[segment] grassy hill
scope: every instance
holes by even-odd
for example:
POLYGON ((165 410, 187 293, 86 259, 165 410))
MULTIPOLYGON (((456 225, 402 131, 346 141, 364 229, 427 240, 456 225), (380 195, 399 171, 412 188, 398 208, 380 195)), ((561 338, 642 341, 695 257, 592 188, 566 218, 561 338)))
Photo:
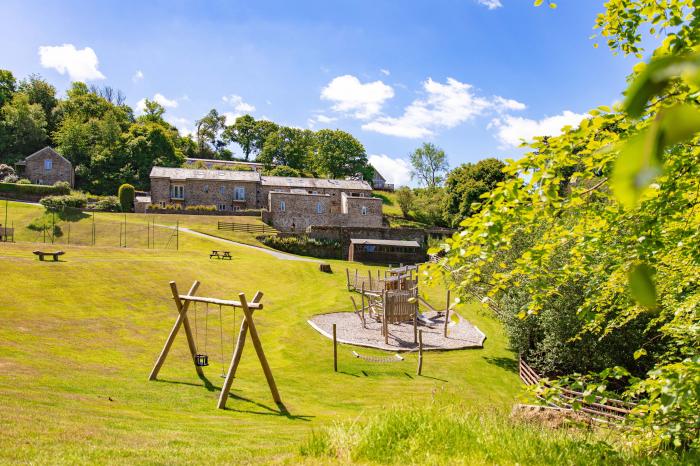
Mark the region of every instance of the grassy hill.
MULTIPOLYGON (((209 239, 182 233, 179 250, 60 245, 67 253, 61 263, 39 262, 30 252, 38 247, 20 231, 17 244, 0 243, 0 276, 3 284, 0 335, 0 445, 0 463, 114 463, 135 464, 332 462, 363 461, 450 463, 462 457, 472 463, 514 463, 532 457, 501 453, 517 447, 517 441, 508 438, 527 428, 510 426, 507 419, 510 408, 522 392, 514 361, 499 323, 476 304, 461 305, 459 311, 488 335, 484 349, 430 353, 425 356, 423 376, 415 376, 416 354, 408 354, 404 363, 374 364, 353 358, 347 346, 339 347, 339 373, 332 370, 332 343, 305 323, 312 314, 351 309, 342 261, 330 261, 334 274, 320 273, 316 263, 282 260, 249 248, 231 246, 233 261, 210 260, 207 253, 222 246, 209 239), (214 407, 222 384, 217 307, 211 306, 206 346, 211 362, 204 379, 198 378, 191 362, 183 333, 179 335, 157 381, 148 381, 148 374, 177 315, 167 282, 175 279, 183 294, 195 279, 202 281, 199 294, 231 299, 244 291, 250 298, 258 290, 264 291, 264 309, 255 315, 260 335, 287 411, 282 411, 273 403, 251 344, 247 345, 225 412, 214 407), (452 411, 430 436, 417 433, 415 420, 437 403, 447 403, 452 411), (499 427, 480 431, 479 422, 460 420, 454 413, 488 413, 499 427), (419 412, 418 417, 406 414, 406 424, 396 423, 396 411, 419 412), (340 444, 348 444, 349 457, 333 450, 340 444), (442 449, 441 441, 461 448, 442 449), (408 455, 396 442, 416 452, 408 455), (453 432, 441 439, 440 432, 453 432)), ((546 443, 549 455, 573 462, 601 458, 600 436, 577 432, 554 435, 538 427, 530 437, 529 455, 546 443)), ((224 362, 230 359, 234 334, 242 316, 224 312, 224 362)), ((43 214, 39 206, 12 205, 15 221, 22 216, 29 221, 43 214)), ((185 228, 208 228, 220 218, 178 218, 185 228)), ((204 306, 198 305, 199 346, 203 347, 204 306)), ((117 228, 124 215, 104 215, 104 224, 117 228)), ((431 301, 444 300, 442 289, 425 290, 431 301)), ((126 223, 146 222, 141 216, 129 215, 126 223)), ((91 219, 85 218, 73 223, 80 229, 91 219)))

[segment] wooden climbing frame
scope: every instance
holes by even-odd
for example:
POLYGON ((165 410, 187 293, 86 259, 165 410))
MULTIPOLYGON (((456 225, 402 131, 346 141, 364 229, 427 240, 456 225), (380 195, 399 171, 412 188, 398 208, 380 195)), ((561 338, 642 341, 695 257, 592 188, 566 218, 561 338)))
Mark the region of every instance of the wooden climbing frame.
POLYGON ((258 291, 249 304, 244 293, 239 293, 239 301, 225 300, 196 296, 196 292, 200 285, 200 281, 195 281, 186 295, 180 295, 175 282, 171 281, 170 286, 174 301, 178 312, 178 316, 159 356, 149 376, 149 380, 155 380, 168 354, 180 327, 184 327, 188 344, 195 370, 200 377, 204 376, 202 368, 195 363, 197 351, 187 313, 192 302, 201 302, 234 308, 242 309, 244 316, 238 335, 236 345, 217 404, 217 408, 224 409, 241 358, 247 335, 249 332, 255 350, 270 389, 274 401, 278 404, 282 403, 275 381, 263 350, 262 345, 253 318, 253 311, 263 309, 261 301, 263 293, 258 291))

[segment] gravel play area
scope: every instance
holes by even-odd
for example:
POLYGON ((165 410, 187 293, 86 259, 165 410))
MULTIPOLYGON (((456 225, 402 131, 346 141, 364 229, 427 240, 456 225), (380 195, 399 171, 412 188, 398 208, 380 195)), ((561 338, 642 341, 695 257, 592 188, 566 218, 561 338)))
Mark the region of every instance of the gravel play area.
MULTIPOLYGON (((385 344, 381 331, 381 323, 367 317, 366 329, 363 327, 358 316, 352 312, 338 312, 336 313, 322 314, 313 316, 308 322, 313 328, 326 337, 332 339, 332 326, 335 322, 338 342, 353 345, 393 351, 407 351, 417 348, 413 336, 413 325, 409 323, 395 324, 390 324, 388 344, 385 344)), ((423 315, 429 322, 418 325, 418 329, 423 331, 423 350, 450 350, 472 348, 481 348, 486 337, 480 330, 468 321, 460 317, 458 324, 451 321, 448 325, 448 337, 443 337, 445 318, 435 313, 428 313, 423 315)))

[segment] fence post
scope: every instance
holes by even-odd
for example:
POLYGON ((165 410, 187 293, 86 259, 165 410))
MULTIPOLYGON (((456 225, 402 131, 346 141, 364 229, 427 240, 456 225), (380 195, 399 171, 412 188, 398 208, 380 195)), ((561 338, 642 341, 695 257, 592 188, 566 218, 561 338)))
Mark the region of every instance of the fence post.
POLYGON ((177 220, 176 223, 176 251, 179 251, 179 220, 177 220))
POLYGON ((418 334, 419 349, 418 358, 418 362, 417 375, 422 375, 423 357, 423 342, 422 335, 423 331, 421 329, 418 334))
MULTIPOLYGON (((6 200, 5 211, 5 222, 4 220, 5 229, 3 237, 3 241, 7 242, 7 232, 8 210, 8 206, 9 200, 6 200)), ((14 236, 14 231, 13 234, 14 236)))
POLYGON ((126 212, 124 215, 124 248, 128 247, 127 246, 127 223, 126 212))
POLYGON ((332 328, 333 334, 333 342, 334 362, 334 372, 337 372, 337 339, 336 328, 336 324, 334 323, 332 328))
POLYGON ((44 220, 43 229, 43 242, 45 245, 46 241, 46 223, 44 220))
POLYGON ((93 210, 92 215, 92 244, 94 247, 95 243, 95 213, 93 210))
POLYGON ((51 239, 51 243, 54 244, 55 240, 55 212, 52 212, 52 224, 51 239))
POLYGON ((68 222, 68 233, 67 244, 70 245, 70 240, 71 226, 71 222, 68 222))

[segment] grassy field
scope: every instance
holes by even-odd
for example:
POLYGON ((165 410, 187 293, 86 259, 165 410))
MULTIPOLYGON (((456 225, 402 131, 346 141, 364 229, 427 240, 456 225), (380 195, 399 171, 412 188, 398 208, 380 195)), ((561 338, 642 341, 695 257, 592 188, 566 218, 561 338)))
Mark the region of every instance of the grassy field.
MULTIPOLYGON (((339 374, 332 371, 332 343, 312 330, 305 320, 316 313, 351 309, 341 261, 330 261, 335 274, 319 273, 317 264, 281 260, 247 248, 233 247, 234 261, 209 261, 207 252, 218 245, 204 238, 181 234, 179 251, 61 245, 67 253, 61 263, 40 263, 31 253, 36 243, 0 243, 0 274, 3 278, 2 318, 0 329, 0 445, 0 462, 161 463, 275 461, 297 461, 300 446, 314 430, 398 404, 419 406, 430 402, 436 393, 467 406, 507 410, 520 390, 513 359, 498 323, 474 306, 465 306, 461 311, 488 335, 484 350, 432 353, 425 357, 424 377, 415 377, 415 354, 401 364, 375 365, 353 358, 348 347, 340 347, 339 374), (250 297, 258 290, 265 292, 265 308, 257 317, 260 334, 287 411, 280 411, 272 401, 252 348, 248 345, 225 412, 214 406, 222 382, 216 308, 210 309, 208 351, 213 364, 206 370, 207 380, 199 380, 189 359, 184 337, 180 334, 157 382, 148 382, 147 376, 176 316, 167 281, 176 280, 183 293, 196 278, 202 282, 199 294, 232 299, 242 290, 250 297)), ((225 313, 224 360, 230 358, 235 316, 225 313)), ((15 204, 13 218, 41 216, 41 207, 15 204)), ((181 226, 190 228, 212 220, 200 217, 182 220, 181 226)), ((200 348, 203 344, 204 307, 199 307, 200 348)), ((104 214, 104 223, 113 218, 112 228, 119 226, 119 214, 104 214)), ((443 298, 440 290, 429 290, 433 299, 443 298)))

